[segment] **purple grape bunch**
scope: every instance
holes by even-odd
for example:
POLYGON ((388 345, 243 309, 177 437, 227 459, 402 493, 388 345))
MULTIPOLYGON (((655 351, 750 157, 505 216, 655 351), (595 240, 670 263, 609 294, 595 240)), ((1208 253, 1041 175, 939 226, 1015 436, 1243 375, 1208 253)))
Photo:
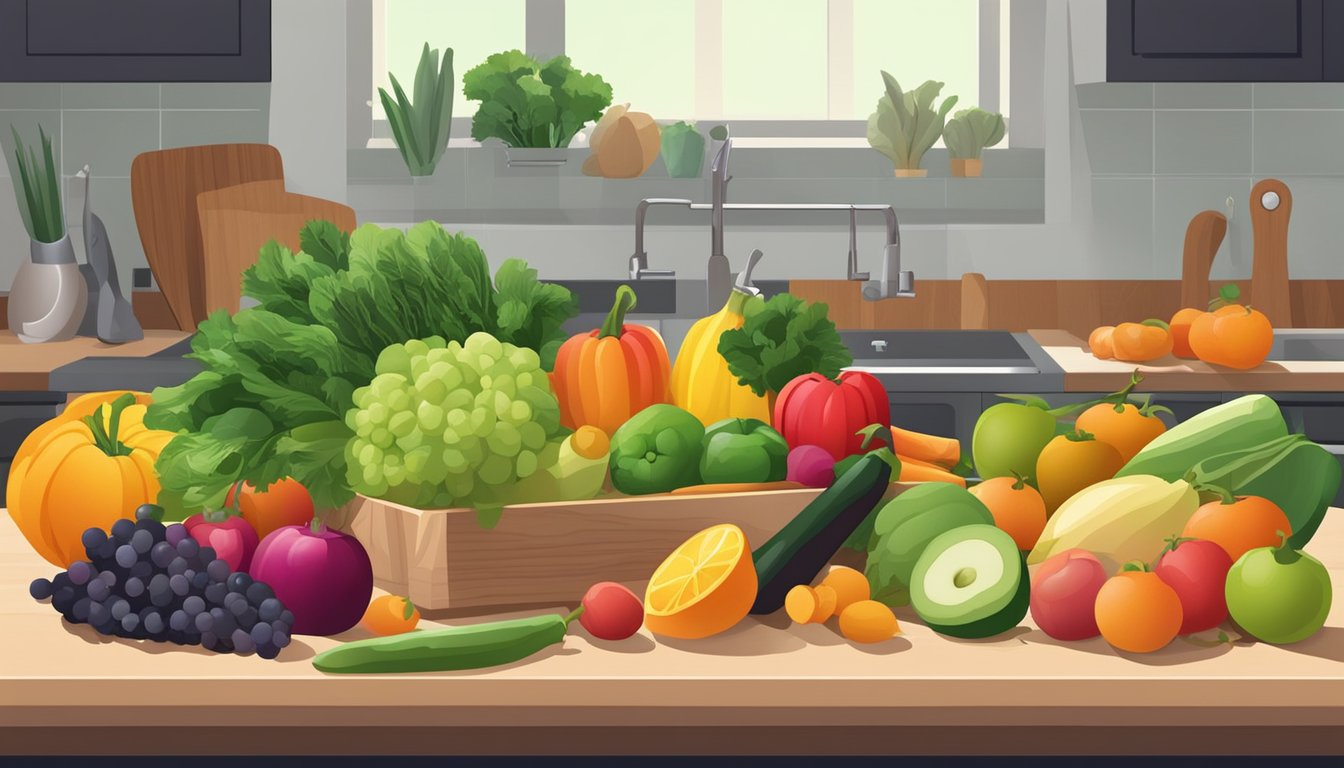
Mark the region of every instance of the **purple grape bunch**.
POLYGON ((201 546, 180 523, 162 524, 163 508, 148 503, 137 507, 134 520, 120 519, 107 531, 89 527, 81 537, 88 560, 77 561, 51 579, 39 578, 30 583, 30 594, 36 600, 49 602, 69 623, 89 623, 99 634, 187 645, 199 645, 211 651, 274 659, 290 642, 294 617, 266 583, 252 580, 246 572, 233 572, 227 561, 217 558, 212 547, 201 546))

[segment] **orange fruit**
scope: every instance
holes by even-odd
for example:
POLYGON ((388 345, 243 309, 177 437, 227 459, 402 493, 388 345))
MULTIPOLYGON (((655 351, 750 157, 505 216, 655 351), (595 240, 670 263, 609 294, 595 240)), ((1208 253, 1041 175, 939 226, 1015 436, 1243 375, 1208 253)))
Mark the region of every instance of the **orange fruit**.
POLYGON ((836 599, 833 613, 842 613, 850 604, 870 599, 870 585, 863 573, 855 569, 844 566, 832 566, 821 582, 821 586, 828 586, 835 591, 836 599))
POLYGON ((1114 326, 1101 326, 1092 331, 1088 339, 1088 346, 1093 355, 1100 359, 1112 359, 1114 355, 1112 336, 1115 329, 1114 326))
POLYGON ((989 510, 997 527, 1010 535, 1020 550, 1032 550, 1046 525, 1047 512, 1044 500, 1038 491, 1023 480, 1012 477, 996 477, 977 484, 969 489, 989 510))
POLYGON ((1291 536, 1291 523, 1282 509, 1269 499, 1256 496, 1244 496, 1229 504, 1218 500, 1202 505, 1189 520, 1181 533, 1182 537, 1208 540, 1217 544, 1225 550, 1234 563, 1249 550, 1264 547, 1277 547, 1280 543, 1279 531, 1291 536))
POLYGON ((698 532, 673 551, 654 572, 647 587, 645 598, 645 626, 655 634, 684 639, 703 638, 727 630, 747 616, 755 600, 758 586, 756 573, 745 534, 736 525, 722 524, 698 532))
POLYGON ((899 632, 898 622, 892 610, 885 604, 871 600, 862 600, 848 606, 840 615, 839 623, 842 634, 847 638, 857 643, 875 643, 889 639, 899 632))
POLYGON ((1197 357, 1190 345, 1189 340, 1190 331, 1194 321, 1206 313, 1204 309, 1184 308, 1177 311, 1170 321, 1170 328, 1173 344, 1173 354, 1177 357, 1189 359, 1193 359, 1197 357))
POLYGON ((1097 594, 1094 609, 1095 618, 1102 637, 1116 649, 1137 653, 1149 653, 1163 648, 1178 635, 1183 619, 1183 611, 1178 594, 1154 573, 1147 571, 1123 571, 1105 582, 1097 594))
POLYGON ((398 634, 408 632, 416 627, 420 618, 419 612, 407 598, 394 595, 383 595, 372 600, 360 622, 361 626, 374 634, 382 636, 398 634))

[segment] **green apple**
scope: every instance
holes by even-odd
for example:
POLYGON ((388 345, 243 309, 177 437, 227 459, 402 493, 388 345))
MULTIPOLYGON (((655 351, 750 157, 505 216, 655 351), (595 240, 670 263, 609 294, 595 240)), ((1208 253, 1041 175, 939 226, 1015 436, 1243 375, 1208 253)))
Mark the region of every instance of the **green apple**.
POLYGON ((1289 644, 1305 639, 1319 630, 1325 623, 1332 602, 1332 585, 1326 568, 1315 558, 1288 546, 1286 540, 1277 547, 1263 547, 1248 551, 1234 563, 1227 576, 1225 593, 1229 615, 1242 628, 1261 641, 1277 644, 1289 644))

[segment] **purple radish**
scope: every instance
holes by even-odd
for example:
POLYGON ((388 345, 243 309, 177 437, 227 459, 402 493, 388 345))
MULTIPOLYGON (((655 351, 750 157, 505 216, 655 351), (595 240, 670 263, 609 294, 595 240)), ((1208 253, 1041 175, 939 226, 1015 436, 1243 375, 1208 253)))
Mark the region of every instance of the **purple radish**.
POLYGON ((835 479, 834 470, 835 460, 828 450, 815 445, 801 445, 792 449, 787 456, 787 479, 814 488, 826 488, 835 479))

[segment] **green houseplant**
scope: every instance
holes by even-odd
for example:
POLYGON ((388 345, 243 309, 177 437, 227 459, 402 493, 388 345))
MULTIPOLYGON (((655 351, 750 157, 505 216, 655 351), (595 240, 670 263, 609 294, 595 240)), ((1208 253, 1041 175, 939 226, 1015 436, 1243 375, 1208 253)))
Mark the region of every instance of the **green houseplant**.
POLYGON ((468 99, 479 100, 480 105, 473 119, 471 136, 478 141, 496 137, 512 148, 565 148, 584 125, 597 120, 611 103, 612 87, 598 74, 586 74, 574 68, 567 56, 558 56, 542 64, 517 49, 488 56, 486 61, 465 73, 463 92, 468 99))
POLYGON ((952 175, 956 177, 977 177, 981 175, 982 167, 981 153, 984 149, 998 144, 1005 136, 1005 126, 1002 115, 975 107, 959 111, 946 123, 943 133, 945 143, 949 151, 952 175))
POLYGON ((882 71, 886 93, 879 99, 876 110, 869 118, 867 126, 867 137, 871 146, 892 160, 896 177, 921 177, 927 175, 927 170, 919 167, 923 156, 942 134, 946 115, 956 103, 957 96, 949 96, 935 109, 933 104, 944 84, 936 81, 927 81, 912 91, 902 91, 899 83, 891 74, 882 71))
POLYGON ((5 152, 22 221, 30 239, 30 259, 22 260, 11 284, 7 312, 9 328, 25 343, 65 340, 74 337, 83 318, 88 300, 88 290, 75 258, 73 247, 67 231, 60 192, 60 178, 51 138, 39 125, 41 156, 32 146, 25 146, 17 130, 11 125, 14 147, 5 152))
POLYGON ((412 176, 431 176, 446 149, 450 135, 454 97, 453 92, 453 50, 446 47, 440 64, 439 51, 426 43, 417 66, 413 88, 414 99, 409 99, 394 75, 388 74, 395 97, 395 102, 385 89, 379 88, 379 95, 395 141, 412 176))

